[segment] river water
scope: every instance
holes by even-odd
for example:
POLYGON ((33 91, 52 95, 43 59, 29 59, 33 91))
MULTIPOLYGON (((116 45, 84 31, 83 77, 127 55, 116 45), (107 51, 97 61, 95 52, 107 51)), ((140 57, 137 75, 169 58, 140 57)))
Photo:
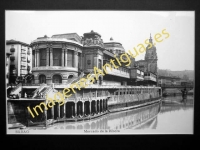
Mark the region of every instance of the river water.
MULTIPOLYGON (((71 123, 67 122, 56 123, 43 130, 46 133, 53 134, 55 133, 60 134, 66 134, 81 133, 86 134, 90 133, 95 134, 117 134, 155 134, 193 134, 193 122, 194 110, 193 103, 194 105, 194 100, 193 96, 188 96, 186 100, 183 101, 181 96, 171 96, 162 98, 162 102, 140 108, 126 111, 108 114, 96 119, 92 120, 71 123)), ((39 131, 39 129, 37 128, 32 127, 28 129, 33 133, 32 130, 39 131)))

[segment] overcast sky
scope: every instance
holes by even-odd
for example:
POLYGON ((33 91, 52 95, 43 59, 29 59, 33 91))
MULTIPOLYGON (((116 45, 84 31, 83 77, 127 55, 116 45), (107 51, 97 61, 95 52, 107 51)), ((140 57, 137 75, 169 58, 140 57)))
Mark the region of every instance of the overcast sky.
MULTIPOLYGON (((76 33, 80 36, 83 36, 83 34, 92 30, 100 34, 104 42, 108 42, 111 36, 116 41, 122 44, 126 51, 131 50, 139 44, 144 44, 144 42, 151 34, 153 38, 156 33, 162 33, 163 28, 171 35, 166 39, 162 37, 163 41, 156 44, 158 59, 158 69, 183 70, 194 70, 194 19, 195 15, 194 11, 6 11, 6 40, 12 39, 30 44, 34 40, 38 37, 46 35, 50 37, 55 34, 76 33)), ((144 59, 145 52, 136 57, 136 60, 144 59)))

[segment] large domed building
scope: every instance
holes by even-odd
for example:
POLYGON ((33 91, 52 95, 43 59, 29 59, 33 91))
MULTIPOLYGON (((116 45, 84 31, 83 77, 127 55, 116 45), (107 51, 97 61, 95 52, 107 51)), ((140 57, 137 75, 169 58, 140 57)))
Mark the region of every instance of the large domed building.
POLYGON ((35 82, 36 83, 48 83, 46 84, 55 83, 63 83, 67 82, 68 79, 79 76, 78 75, 78 73, 82 67, 80 61, 81 63, 82 46, 81 41, 81 37, 77 35, 79 34, 73 33, 71 33, 67 34, 54 35, 51 37, 43 36, 45 37, 40 37, 35 40, 31 43, 31 46, 33 50, 32 57, 32 68, 33 66, 32 72, 34 76, 35 82))
MULTIPOLYGON (((8 103, 8 110, 16 109, 16 112, 8 111, 9 115, 9 123, 16 119, 21 119, 21 121, 28 126, 43 122, 41 123, 45 126, 58 121, 81 121, 84 119, 92 119, 98 117, 107 113, 109 107, 115 110, 119 107, 124 107, 128 108, 136 102, 147 99, 142 95, 139 97, 139 93, 141 94, 149 92, 155 87, 137 87, 140 85, 155 85, 156 81, 151 76, 145 75, 143 71, 135 66, 135 58, 125 58, 130 61, 114 67, 114 64, 117 65, 117 61, 125 51, 121 43, 115 41, 111 38, 109 42, 103 42, 100 34, 92 30, 92 32, 84 33, 82 37, 75 33, 61 34, 54 35, 51 37, 46 36, 38 38, 30 43, 33 52, 29 54, 32 56, 32 73, 33 77, 31 81, 33 83, 20 83, 8 94, 9 98, 8 103), (94 68, 101 69, 106 75, 96 73, 94 68), (46 104, 49 100, 53 100, 52 105, 48 109, 46 104), (21 99, 15 104, 17 97, 21 99), (85 79, 84 83, 79 80, 84 78, 85 79), (93 83, 91 78, 91 76, 95 78, 93 83), (153 82, 142 82, 145 80, 153 82), (85 85, 88 84, 84 88, 81 83, 85 85), (140 79, 141 83, 136 82, 140 79), (131 64, 128 66, 125 64, 127 63, 131 64), (133 95, 135 99, 133 101, 133 95)), ((154 46, 153 46, 152 49, 148 49, 145 58, 145 65, 150 64, 150 69, 157 67, 157 58, 154 46), (151 56, 156 56, 154 60, 151 56)), ((151 37, 149 42, 152 42, 151 37)))
POLYGON ((121 43, 114 41, 112 37, 111 37, 109 42, 104 43, 105 49, 112 53, 117 55, 117 56, 122 53, 125 53, 125 50, 121 43))

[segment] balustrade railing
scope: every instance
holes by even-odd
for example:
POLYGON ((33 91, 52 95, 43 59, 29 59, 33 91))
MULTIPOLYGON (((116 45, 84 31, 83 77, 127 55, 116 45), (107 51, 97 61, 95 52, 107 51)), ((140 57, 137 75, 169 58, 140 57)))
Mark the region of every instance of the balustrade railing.
POLYGON ((41 84, 37 83, 39 84, 33 83, 23 83, 22 86, 38 86, 43 85, 41 84))
POLYGON ((159 86, 164 87, 193 87, 192 83, 191 85, 182 85, 170 84, 172 85, 164 84, 159 84, 159 86))

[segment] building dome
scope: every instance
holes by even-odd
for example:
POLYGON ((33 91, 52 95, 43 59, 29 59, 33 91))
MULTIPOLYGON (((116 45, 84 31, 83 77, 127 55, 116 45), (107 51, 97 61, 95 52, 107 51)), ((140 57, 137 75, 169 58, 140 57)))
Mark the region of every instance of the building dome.
POLYGON ((115 40, 111 37, 109 42, 104 43, 104 48, 113 53, 114 54, 119 55, 120 53, 124 53, 125 51, 125 50, 121 43, 116 41, 113 41, 115 40))

